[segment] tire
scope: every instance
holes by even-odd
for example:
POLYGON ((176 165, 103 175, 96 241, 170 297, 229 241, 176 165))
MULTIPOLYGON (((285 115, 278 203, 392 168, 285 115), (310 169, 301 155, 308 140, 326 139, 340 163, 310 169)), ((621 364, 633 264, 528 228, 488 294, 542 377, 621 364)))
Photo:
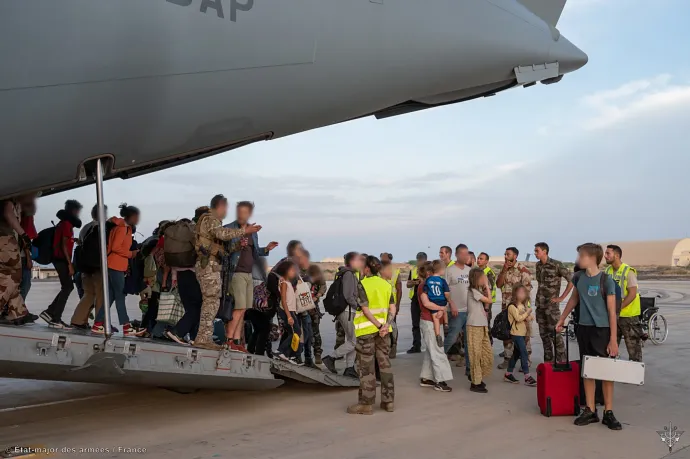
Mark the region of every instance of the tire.
POLYGON ((649 318, 648 325, 648 330, 649 338, 655 345, 661 344, 665 342, 668 336, 668 326, 665 317, 657 312, 656 312, 649 318))

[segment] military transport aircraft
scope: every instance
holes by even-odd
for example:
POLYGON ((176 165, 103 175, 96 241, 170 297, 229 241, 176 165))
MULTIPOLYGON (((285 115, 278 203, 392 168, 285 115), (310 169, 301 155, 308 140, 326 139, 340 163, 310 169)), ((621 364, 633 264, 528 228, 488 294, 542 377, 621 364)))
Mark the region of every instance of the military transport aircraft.
MULTIPOLYGON (((127 178, 179 165, 263 140, 267 140, 371 115, 383 118, 487 96, 515 87, 555 83, 586 64, 587 56, 560 34, 556 26, 567 0, 7 0, 1 0, 0 9, 0 199, 39 190, 45 195, 96 182, 103 273, 107 273, 102 180, 116 177, 127 178)), ((186 388, 267 389, 282 384, 273 375, 330 385, 358 386, 357 380, 229 351, 218 352, 142 340, 129 340, 111 336, 109 308, 105 310, 106 339, 78 331, 56 331, 36 325, 29 327, 0 326, 0 377, 131 383, 186 388)), ((104 298, 107 303, 108 275, 103 275, 104 298)))
POLYGON ((0 170, 0 198, 32 190, 48 194, 87 184, 95 179, 81 167, 95 157, 107 158, 105 178, 134 176, 189 162, 261 140, 268 140, 365 116, 388 117, 494 94, 515 86, 558 82, 563 75, 584 66, 588 57, 558 32, 556 26, 566 0, 240 0, 3 0, 0 4, 0 151, 4 166, 0 170))

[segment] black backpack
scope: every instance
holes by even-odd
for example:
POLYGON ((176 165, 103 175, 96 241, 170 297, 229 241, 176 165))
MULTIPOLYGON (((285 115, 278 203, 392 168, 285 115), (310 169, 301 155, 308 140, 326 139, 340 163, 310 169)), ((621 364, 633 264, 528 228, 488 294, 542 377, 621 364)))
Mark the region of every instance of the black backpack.
MULTIPOLYGON (((101 270, 100 252, 99 226, 95 223, 85 235, 84 239, 75 251, 75 266, 77 271, 81 273, 91 274, 101 270)), ((106 221, 106 241, 108 241, 110 233, 115 226, 113 222, 106 221)))
POLYGON ((342 313, 348 308, 348 304, 343 295, 343 274, 338 273, 336 276, 331 286, 330 286, 324 299, 324 308, 326 312, 335 317, 339 316, 342 313))
POLYGON ((493 325, 491 329, 491 336, 498 340, 506 341, 511 339, 511 325, 508 314, 508 308, 504 309, 495 317, 493 325))
POLYGON ((53 259, 54 245, 54 241, 56 230, 56 226, 54 225, 39 232, 37 236, 32 242, 33 247, 37 248, 37 253, 33 260, 41 265, 47 265, 51 263, 53 259))

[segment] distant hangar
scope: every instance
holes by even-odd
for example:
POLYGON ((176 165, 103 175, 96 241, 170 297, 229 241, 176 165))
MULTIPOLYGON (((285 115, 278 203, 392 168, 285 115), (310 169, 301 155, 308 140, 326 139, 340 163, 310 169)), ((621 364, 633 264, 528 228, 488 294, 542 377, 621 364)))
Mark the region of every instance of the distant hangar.
POLYGON ((637 241, 617 242, 609 243, 620 246, 623 251, 623 261, 632 266, 670 266, 685 267, 690 266, 690 238, 672 239, 653 241, 637 241))

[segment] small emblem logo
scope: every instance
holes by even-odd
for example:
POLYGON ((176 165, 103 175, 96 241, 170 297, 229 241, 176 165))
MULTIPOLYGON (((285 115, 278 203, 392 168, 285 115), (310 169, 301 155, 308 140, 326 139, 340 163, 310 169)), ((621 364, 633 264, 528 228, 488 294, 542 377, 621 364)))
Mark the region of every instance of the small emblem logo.
POLYGON ((664 426, 663 430, 656 431, 661 439, 661 441, 667 445, 670 453, 671 453, 673 448, 680 440, 680 438, 684 432, 680 430, 670 422, 668 426, 664 426))

